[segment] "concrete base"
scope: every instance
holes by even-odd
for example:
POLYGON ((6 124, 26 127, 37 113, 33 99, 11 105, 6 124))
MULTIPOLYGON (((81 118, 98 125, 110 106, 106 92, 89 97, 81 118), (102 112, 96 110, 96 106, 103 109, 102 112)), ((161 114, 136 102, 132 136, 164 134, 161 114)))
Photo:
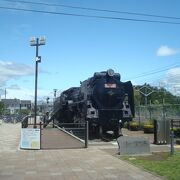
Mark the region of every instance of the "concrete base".
POLYGON ((120 155, 137 154, 150 154, 150 145, 149 140, 143 137, 134 137, 120 136, 117 140, 117 142, 119 147, 119 151, 120 155))

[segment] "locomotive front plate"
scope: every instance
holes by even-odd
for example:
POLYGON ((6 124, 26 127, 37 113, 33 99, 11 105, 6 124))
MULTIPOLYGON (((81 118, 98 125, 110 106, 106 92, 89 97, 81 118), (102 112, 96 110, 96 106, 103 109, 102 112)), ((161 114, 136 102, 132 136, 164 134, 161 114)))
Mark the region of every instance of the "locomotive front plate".
POLYGON ((107 88, 116 88, 117 87, 116 84, 105 84, 104 87, 107 88))

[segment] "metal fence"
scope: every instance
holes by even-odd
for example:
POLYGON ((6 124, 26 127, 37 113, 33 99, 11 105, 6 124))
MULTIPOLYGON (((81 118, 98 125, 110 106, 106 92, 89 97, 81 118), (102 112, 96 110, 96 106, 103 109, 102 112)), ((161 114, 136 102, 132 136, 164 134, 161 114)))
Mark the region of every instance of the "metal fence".
POLYGON ((4 123, 15 123, 22 122, 22 121, 25 116, 26 115, 2 115, 4 116, 0 116, 0 119, 2 119, 4 123))
POLYGON ((88 147, 89 131, 89 125, 87 120, 85 123, 59 123, 58 126, 64 129, 68 132, 77 137, 83 140, 84 140, 85 146, 86 149, 88 147))
POLYGON ((160 120, 175 119, 179 119, 180 117, 180 104, 176 104, 178 105, 158 105, 140 106, 136 106, 135 111, 136 112, 135 116, 135 120, 141 122, 145 122, 151 120, 160 120))

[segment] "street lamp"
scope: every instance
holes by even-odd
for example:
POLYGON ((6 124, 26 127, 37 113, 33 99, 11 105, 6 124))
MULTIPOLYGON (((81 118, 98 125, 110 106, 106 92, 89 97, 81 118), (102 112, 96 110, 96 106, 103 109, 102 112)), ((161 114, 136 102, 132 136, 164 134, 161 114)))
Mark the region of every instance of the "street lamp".
POLYGON ((34 128, 37 128, 36 124, 37 108, 37 87, 38 71, 38 63, 42 62, 41 61, 41 56, 38 55, 38 50, 39 46, 44 45, 45 45, 45 37, 35 38, 34 36, 32 39, 31 37, 30 44, 32 46, 36 46, 36 57, 35 72, 35 99, 34 114, 35 112, 34 119, 34 128))
POLYGON ((54 105, 56 97, 57 89, 53 89, 54 91, 54 92, 53 105, 53 111, 54 109, 54 105))
POLYGON ((49 110, 49 99, 51 98, 47 97, 46 99, 47 105, 47 113, 49 110))
POLYGON ((56 98, 57 89, 54 89, 54 98, 56 98))

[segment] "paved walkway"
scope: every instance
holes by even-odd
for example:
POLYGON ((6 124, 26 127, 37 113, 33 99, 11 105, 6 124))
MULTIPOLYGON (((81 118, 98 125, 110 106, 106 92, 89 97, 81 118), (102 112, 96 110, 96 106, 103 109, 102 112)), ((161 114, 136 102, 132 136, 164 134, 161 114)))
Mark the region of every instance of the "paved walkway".
MULTIPOLYGON (((107 179, 108 180, 146 180, 159 180, 162 179, 129 164, 108 153, 97 146, 91 146, 87 149, 71 149, 49 150, 20 150, 18 149, 20 138, 20 124, 2 124, 0 127, 0 180, 55 180, 66 180, 90 180, 94 179, 101 180, 107 179)), ((116 149, 118 145, 114 145, 114 149, 116 149)))

